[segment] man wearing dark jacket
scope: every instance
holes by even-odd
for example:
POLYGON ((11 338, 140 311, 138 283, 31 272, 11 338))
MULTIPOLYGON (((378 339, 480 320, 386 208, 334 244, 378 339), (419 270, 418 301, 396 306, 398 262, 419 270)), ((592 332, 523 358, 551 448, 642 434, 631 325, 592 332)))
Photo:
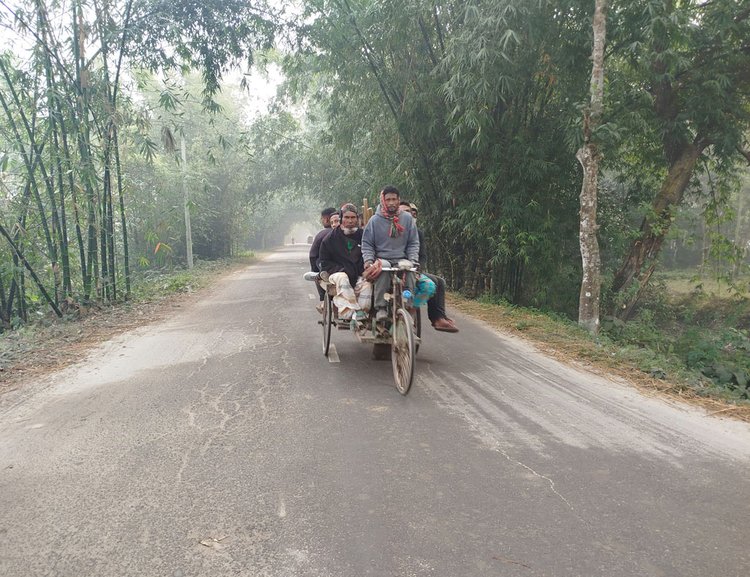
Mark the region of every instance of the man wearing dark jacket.
POLYGON ((359 220, 357 209, 354 205, 347 203, 340 210, 340 225, 327 235, 321 243, 319 261, 321 276, 336 287, 333 303, 337 306, 339 319, 364 319, 370 306, 373 285, 362 278, 364 267, 361 248, 362 230, 358 228, 359 220))
MULTIPOLYGON (((323 240, 331 231, 330 217, 337 212, 334 208, 330 207, 322 210, 320 220, 324 228, 318 232, 313 241, 309 253, 309 259, 312 272, 320 272, 318 265, 320 247, 323 240)), ((317 307, 319 312, 323 313, 322 304, 325 292, 318 285, 317 287, 321 303, 317 307)))
MULTIPOLYGON (((445 298, 446 284, 444 278, 425 272, 421 272, 436 284, 436 293, 427 301, 428 317, 432 325, 436 330, 445 332, 454 333, 459 331, 452 319, 448 318, 445 309, 445 298)), ((416 205, 407 201, 400 201, 399 210, 403 212, 409 212, 416 223, 418 210, 416 205)), ((427 259, 426 254, 426 245, 424 241, 423 231, 418 228, 419 244, 419 262, 424 265, 427 259)))
POLYGON ((323 240, 332 230, 330 222, 330 217, 337 212, 334 208, 325 208, 321 213, 320 220, 324 228, 316 234, 309 252, 309 259, 311 267, 311 271, 315 272, 319 272, 318 264, 320 247, 323 240))

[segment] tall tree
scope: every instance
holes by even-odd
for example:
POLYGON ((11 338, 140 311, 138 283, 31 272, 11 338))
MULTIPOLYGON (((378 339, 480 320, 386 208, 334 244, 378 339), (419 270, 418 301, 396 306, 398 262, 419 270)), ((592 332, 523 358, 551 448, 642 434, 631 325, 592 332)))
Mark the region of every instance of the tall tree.
POLYGON ((658 256, 673 220, 674 211, 681 203, 700 166, 700 159, 712 159, 721 170, 732 172, 736 169, 745 135, 750 125, 750 11, 747 2, 729 0, 699 1, 651 0, 646 9, 636 4, 619 7, 616 46, 620 47, 617 67, 618 77, 612 89, 618 93, 621 126, 633 132, 621 147, 629 152, 620 158, 642 157, 655 153, 660 155, 647 161, 654 173, 661 175, 661 181, 651 198, 639 230, 615 274, 612 285, 614 314, 625 319, 629 318, 658 265, 658 256))
POLYGON ((597 206, 600 151, 595 139, 595 133, 600 124, 603 111, 604 85, 604 49, 606 37, 606 22, 607 0, 596 0, 592 27, 593 31, 592 68, 590 87, 590 104, 584 112, 583 127, 584 142, 576 155, 583 169, 583 180, 580 196, 580 245, 582 261, 582 279, 579 300, 578 323, 592 333, 597 335, 600 324, 599 311, 600 307, 601 277, 597 219, 597 206))

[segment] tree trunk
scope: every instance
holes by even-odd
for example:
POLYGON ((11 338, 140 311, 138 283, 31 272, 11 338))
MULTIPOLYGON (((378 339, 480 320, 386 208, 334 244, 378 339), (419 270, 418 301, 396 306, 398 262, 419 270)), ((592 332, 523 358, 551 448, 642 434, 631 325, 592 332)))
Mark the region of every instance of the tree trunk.
POLYGON ((699 272, 702 278, 706 273, 710 258, 711 246, 711 238, 709 232, 709 225, 706 221, 704 213, 704 218, 702 224, 702 229, 701 260, 699 272))
MULTIPOLYGON (((9 291, 8 301, 6 307, 5 316, 10 322, 13 317, 13 304, 16 297, 16 292, 18 289, 18 282, 16 278, 19 273, 14 273, 14 274, 9 291)), ((14 267, 18 268, 18 260, 17 255, 13 254, 13 259, 14 267)), ((21 317, 20 311, 18 316, 21 317)))
MULTIPOLYGON (((112 301, 116 299, 116 292, 114 268, 114 250, 113 241, 114 237, 112 208, 111 197, 112 199, 111 150, 110 137, 108 133, 105 138, 103 161, 104 165, 102 187, 101 207, 100 211, 101 217, 101 226, 100 237, 103 292, 106 301, 112 301)), ((109 125, 106 132, 109 133, 109 125)))
MULTIPOLYGON (((67 219, 65 207, 64 169, 63 166, 58 131, 61 127, 52 120, 53 128, 53 144, 55 151, 55 161, 57 165, 57 174, 59 193, 59 209, 60 230, 59 234, 60 250, 60 256, 62 264, 63 282, 63 296, 67 297, 73 294, 70 264, 69 249, 69 242, 67 230, 67 219)), ((50 114, 50 118, 54 119, 54 114, 50 114)))
POLYGON ((734 238, 734 243, 739 251, 739 257, 735 259, 732 269, 732 279, 736 281, 739 275, 741 266, 746 254, 747 250, 746 244, 743 240, 742 233, 744 217, 743 210, 743 198, 745 191, 741 186, 738 192, 734 238))
MULTIPOLYGON (((104 272, 105 266, 105 256, 103 251, 102 256, 103 277, 105 284, 105 295, 108 300, 117 300, 117 292, 114 231, 113 188, 113 147, 116 146, 115 141, 117 102, 117 88, 111 81, 109 65, 110 57, 110 47, 106 25, 107 20, 106 15, 109 10, 108 1, 103 4, 95 4, 96 20, 100 36, 102 59, 102 71, 106 96, 109 104, 109 109, 103 135, 104 145, 103 155, 104 169, 102 209, 103 214, 102 223, 103 230, 102 237, 102 244, 106 251, 106 272, 104 272)), ((119 69, 122 59, 120 54, 115 75, 115 83, 119 78, 119 69)), ((130 10, 130 2, 126 10, 130 10)), ((127 28, 127 15, 125 24, 127 28)))
MULTIPOLYGON (((51 209, 53 213, 53 227, 57 231, 60 255, 62 266, 62 298, 72 295, 72 283, 71 279, 66 216, 65 209, 64 171, 59 139, 59 131, 63 130, 64 119, 59 102, 59 95, 57 83, 53 71, 53 66, 50 50, 44 50, 43 64, 47 83, 47 95, 52 145, 51 155, 54 168, 56 172, 59 198, 59 209, 55 200, 54 189, 54 184, 50 181, 49 190, 51 209)), ((42 5, 39 1, 37 5, 40 32, 45 46, 51 46, 53 43, 48 25, 47 14, 42 5)))
POLYGON ((98 245, 99 223, 97 219, 97 210, 98 202, 96 189, 97 183, 97 176, 92 154, 91 134, 90 123, 86 121, 88 117, 89 103, 91 97, 90 74, 83 51, 85 45, 83 15, 83 10, 79 0, 75 0, 72 4, 73 14, 73 47, 76 66, 75 83, 78 96, 76 100, 77 126, 77 138, 80 155, 80 162, 82 170, 82 180, 85 188, 87 219, 87 252, 86 269, 87 275, 84 279, 84 302, 88 301, 93 293, 98 299, 101 286, 100 279, 98 245))
POLYGON ((600 154, 597 143, 593 140, 593 134, 600 123, 603 109, 604 74, 604 48, 606 36, 606 22, 607 0, 596 0, 592 26, 594 39, 592 53, 592 71, 590 87, 590 107, 585 111, 583 124, 584 144, 577 152, 576 157, 583 168, 583 180, 580 195, 580 209, 579 242, 582 261, 582 278, 579 296, 579 314, 578 323, 592 334, 598 334, 600 326, 600 313, 601 273, 600 255, 597 234, 598 229, 597 220, 598 181, 600 154))
POLYGON ((126 300, 130 298, 131 292, 131 276, 129 260, 129 248, 126 213, 124 199, 122 172, 119 153, 119 147, 118 132, 115 127, 114 140, 115 162, 118 192, 120 218, 122 231, 124 272, 125 282, 125 296, 126 300))
MULTIPOLYGON (((24 190, 21 202, 21 208, 18 215, 13 240, 16 245, 20 243, 19 239, 22 231, 26 229, 26 220, 31 200, 31 183, 27 180, 24 190)), ((6 317, 9 321, 12 317, 13 306, 17 288, 20 292, 22 286, 17 278, 22 274, 22 271, 13 273, 9 294, 6 305, 6 317)), ((12 256, 13 256, 14 271, 19 271, 19 262, 17 254, 13 251, 12 256)), ((19 302, 19 318, 24 318, 23 311, 23 295, 22 293, 19 302)), ((36 163, 36 158, 34 164, 36 163)))
MULTIPOLYGON (((22 269, 17 272, 18 280, 15 287, 16 288, 15 292, 17 303, 18 318, 25 322, 28 322, 28 313, 26 305, 25 276, 22 269)), ((20 261, 17 255, 14 254, 14 264, 18 269, 20 261)))
POLYGON ((71 194, 71 201, 73 212, 74 225, 78 247, 79 261, 82 283, 86 286, 86 279, 89 278, 86 259, 85 246, 81 226, 81 218, 79 212, 79 205, 78 201, 77 188, 73 175, 73 164, 71 155, 65 126, 61 132, 61 140, 65 159, 66 171, 68 174, 68 184, 71 194))
POLYGON ((6 314, 7 300, 5 291, 5 287, 1 275, 0 276, 0 334, 3 329, 8 327, 10 319, 6 314))
POLYGON ((643 220, 639 237, 632 244, 628 255, 623 265, 616 274, 613 283, 613 293, 622 296, 614 313, 620 319, 627 320, 631 315, 656 267, 655 260, 672 223, 672 208, 681 202, 686 188, 689 182, 696 164, 705 146, 697 140, 697 143, 683 142, 670 166, 667 176, 651 207, 651 212, 643 220))
MULTIPOLYGON (((187 184, 186 146, 184 134, 181 134, 182 178, 183 198, 184 208, 185 232, 187 267, 192 270, 194 264, 193 259, 192 235, 189 204, 189 194, 187 184)), ((265 234, 264 239, 263 247, 265 250, 265 234)))

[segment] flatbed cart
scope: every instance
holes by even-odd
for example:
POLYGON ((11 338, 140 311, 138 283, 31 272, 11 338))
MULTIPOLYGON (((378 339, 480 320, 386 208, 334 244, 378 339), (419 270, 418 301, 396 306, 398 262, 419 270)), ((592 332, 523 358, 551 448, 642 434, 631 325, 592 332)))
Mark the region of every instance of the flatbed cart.
POLYGON ((328 356, 330 348, 332 329, 343 330, 350 330, 360 342, 373 345, 374 355, 378 358, 383 356, 383 352, 390 349, 394 381, 397 389, 403 395, 407 395, 413 383, 416 361, 416 356, 421 340, 421 309, 412 307, 410 295, 406 291, 406 274, 417 274, 417 268, 404 268, 382 267, 382 274, 389 274, 391 278, 391 289, 386 295, 389 317, 388 322, 384 324, 376 323, 372 307, 368 317, 361 321, 353 321, 346 319, 339 319, 337 309, 333 302, 333 285, 324 281, 317 274, 305 273, 305 279, 318 281, 325 290, 323 305, 323 319, 318 321, 322 327, 322 343, 324 356, 328 356))

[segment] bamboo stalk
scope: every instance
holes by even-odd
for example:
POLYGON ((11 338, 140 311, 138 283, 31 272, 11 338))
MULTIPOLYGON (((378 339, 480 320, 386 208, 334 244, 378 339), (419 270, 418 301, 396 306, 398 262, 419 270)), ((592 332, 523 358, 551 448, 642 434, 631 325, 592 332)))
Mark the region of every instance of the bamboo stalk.
POLYGON ((14 242, 4 226, 0 225, 0 234, 5 237, 14 252, 23 263, 26 269, 28 270, 45 299, 57 315, 59 317, 63 317, 62 313, 55 302, 52 300, 44 287, 33 269, 26 259, 23 254, 14 242))

